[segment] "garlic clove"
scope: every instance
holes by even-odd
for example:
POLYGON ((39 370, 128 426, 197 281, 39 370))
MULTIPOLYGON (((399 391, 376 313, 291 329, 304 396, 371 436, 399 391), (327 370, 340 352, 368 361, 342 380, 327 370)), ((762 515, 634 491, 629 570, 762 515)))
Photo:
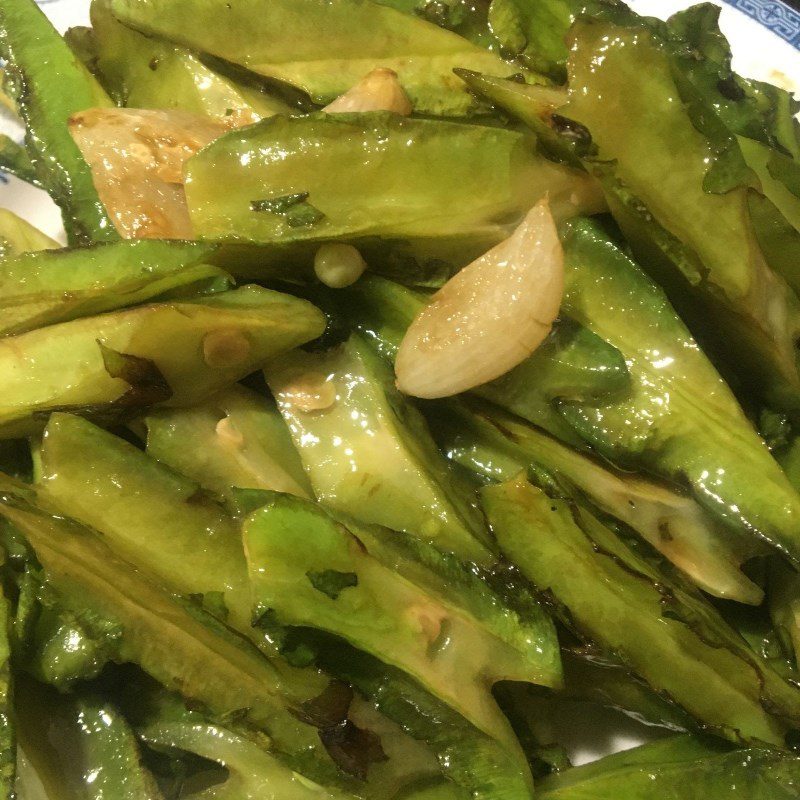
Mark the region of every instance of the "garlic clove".
POLYGON ((380 68, 370 72, 355 85, 323 109, 327 113, 361 112, 376 111, 388 111, 407 116, 412 113, 413 107, 408 97, 398 79, 397 73, 390 69, 380 68))
POLYGON ((406 394, 429 399, 451 396, 488 382, 509 371, 531 355, 547 336, 558 313, 562 299, 564 278, 563 253, 549 205, 546 198, 533 208, 512 235, 462 270, 443 286, 414 320, 402 340, 396 359, 395 368, 398 388, 406 394))
POLYGON ((285 403, 290 405, 302 412, 309 413, 327 410, 332 407, 337 400, 337 388, 331 377, 318 372, 308 372, 290 373, 283 384, 273 389, 279 405, 285 403))

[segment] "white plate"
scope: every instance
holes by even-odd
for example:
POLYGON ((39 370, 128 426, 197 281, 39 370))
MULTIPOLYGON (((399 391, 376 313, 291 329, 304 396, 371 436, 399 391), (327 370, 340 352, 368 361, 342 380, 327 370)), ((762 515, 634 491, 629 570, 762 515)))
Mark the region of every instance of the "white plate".
MULTIPOLYGON (((724 0, 720 24, 733 45, 734 67, 745 76, 775 83, 791 90, 800 91, 800 14, 778 0, 724 0)), ((621 715, 592 710, 577 705, 566 710, 554 728, 554 736, 567 742, 573 763, 578 764, 593 760, 609 753, 635 746, 660 733, 637 724, 621 715)), ((50 235, 64 241, 59 211, 44 193, 0 172, 0 207, 10 208, 50 235)), ((89 0, 36 0, 61 31, 71 26, 88 24, 89 0)), ((691 4, 685 0, 628 0, 629 4, 640 13, 664 18, 691 4)), ((0 130, 22 141, 22 130, 8 118, 0 117, 0 130)))

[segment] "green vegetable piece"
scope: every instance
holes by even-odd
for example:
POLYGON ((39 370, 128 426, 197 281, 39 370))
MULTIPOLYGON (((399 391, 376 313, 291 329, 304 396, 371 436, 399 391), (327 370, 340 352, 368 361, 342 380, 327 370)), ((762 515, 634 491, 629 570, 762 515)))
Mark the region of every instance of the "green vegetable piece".
MULTIPOLYGON (((529 679, 535 674, 537 683, 552 686, 561 685, 561 674, 555 632, 550 619, 530 592, 529 588, 516 577, 505 573, 501 566, 497 572, 486 573, 416 538, 383 527, 360 525, 350 517, 332 515, 334 519, 364 542, 372 556, 404 578, 461 610, 523 658, 527 666, 529 679)), ((306 577, 313 588, 334 600, 347 588, 358 586, 358 575, 353 572, 330 569, 307 571, 306 577)), ((238 516, 244 518, 263 508, 274 504, 274 492, 254 492, 239 509, 238 516)), ((272 612, 268 611, 262 617, 273 621, 272 612)), ((295 511, 302 512, 302 503, 295 511)))
POLYGON ((320 744, 315 727, 301 722, 294 714, 300 703, 275 665, 247 642, 221 626, 199 608, 181 601, 120 558, 90 531, 62 517, 54 517, 37 509, 25 498, 30 491, 3 478, 0 512, 20 530, 35 552, 49 582, 63 606, 77 613, 102 615, 114 621, 120 631, 115 661, 135 663, 159 682, 187 698, 204 704, 215 715, 239 714, 271 736, 276 749, 310 777, 323 775, 334 780, 338 772, 320 744))
MULTIPOLYGON (((729 43, 719 29, 719 8, 708 2, 673 15, 665 28, 659 27, 658 31, 666 41, 672 57, 673 74, 696 127, 706 135, 716 150, 716 159, 711 168, 709 178, 716 172, 731 172, 735 180, 745 183, 750 182, 747 167, 755 172, 763 185, 765 178, 781 183, 791 192, 797 195, 798 159, 800 155, 800 129, 794 117, 797 112, 797 103, 790 92, 768 84, 744 79, 731 70, 732 54, 729 43), (753 163, 747 151, 748 144, 767 151, 767 161, 760 167, 753 163)), ((770 197, 772 188, 761 186, 770 197)))
POLYGON ((693 800, 711 798, 746 798, 750 800, 787 800, 798 797, 797 777, 800 761, 794 754, 761 748, 733 750, 714 739, 684 735, 655 742, 604 758, 599 761, 547 777, 537 787, 537 796, 545 800, 693 800))
MULTIPOLYGON (((797 291, 798 274, 795 262, 786 254, 797 246, 796 233, 800 225, 800 207, 797 196, 798 125, 794 118, 795 102, 789 93, 770 85, 743 79, 732 71, 730 46, 718 27, 719 7, 705 2, 673 16, 666 27, 661 22, 633 15, 620 5, 615 8, 613 19, 656 35, 669 53, 672 75, 694 126, 709 139, 714 155, 704 181, 705 189, 723 192, 736 185, 757 187, 764 194, 749 192, 750 211, 756 236, 769 264, 797 291)), ((582 158, 596 155, 589 130, 559 114, 559 108, 568 101, 567 89, 533 86, 462 70, 456 71, 471 90, 523 121, 536 132, 541 147, 553 158, 579 167, 582 158)))
POLYGON ((15 256, 25 252, 47 250, 54 249, 60 247, 59 243, 49 237, 9 210, 0 209, 0 266, 11 256, 15 256))
POLYGON ((569 101, 558 113, 588 128, 598 153, 584 162, 600 177, 613 212, 635 252, 666 287, 675 305, 691 323, 697 335, 707 339, 745 386, 757 389, 773 407, 795 413, 800 409, 800 381, 795 344, 800 328, 800 300, 782 277, 772 270, 757 242, 749 205, 750 189, 735 176, 713 194, 712 177, 726 178, 708 170, 718 154, 712 142, 696 128, 673 78, 669 49, 644 28, 583 20, 570 31, 569 101))
MULTIPOLYGON (((213 788, 220 793, 219 800, 264 800, 265 783, 274 780, 278 790, 289 792, 288 797, 317 798, 367 798, 406 797, 405 788, 420 781, 442 780, 441 773, 433 755, 425 745, 415 741, 353 692, 348 685, 340 681, 332 682, 323 694, 298 712, 302 718, 323 725, 319 735, 344 757, 348 730, 354 736, 346 753, 352 765, 361 764, 368 773, 366 781, 339 791, 333 786, 322 786, 286 769, 286 765, 276 755, 269 739, 236 719, 215 719, 194 709, 190 710, 180 697, 168 693, 161 687, 140 680, 126 683, 122 706, 140 737, 155 749, 162 751, 194 753, 212 761, 223 762, 228 769, 228 779, 213 788), (339 716, 349 701, 349 722, 342 723, 339 716), (369 760, 376 746, 382 760, 369 760)), ((198 797, 207 798, 204 788, 198 797)), ((270 791, 265 797, 276 798, 270 791)))
POLYGON ((8 136, 0 133, 0 169, 10 173, 26 182, 37 186, 41 185, 34 166, 24 146, 18 144, 8 136))
POLYGON ((770 566, 768 581, 769 607, 771 618, 781 640, 788 652, 793 653, 795 665, 800 664, 800 576, 794 568, 776 559, 770 566))
POLYGON ((480 105, 469 95, 451 71, 457 66, 507 76, 516 70, 495 55, 433 24, 376 3, 353 0, 280 0, 272 5, 270 15, 263 14, 257 0, 242 0, 228 5, 220 0, 205 0, 201 6, 187 0, 110 0, 111 10, 120 21, 149 35, 158 35, 197 51, 206 52, 307 92, 314 102, 324 106, 349 89, 371 70, 381 67, 395 70, 417 113, 458 116, 480 111, 480 105), (314 37, 301 33, 313 28, 314 37))
POLYGON ((456 70, 459 76, 471 90, 528 126, 535 132, 540 149, 549 157, 578 169, 585 169, 581 157, 594 154, 590 132, 583 126, 558 114, 559 108, 568 102, 567 88, 525 84, 509 79, 498 78, 465 70, 456 70))
POLYGON ((795 436, 788 442, 786 446, 780 448, 773 453, 792 486, 800 492, 800 437, 795 436))
MULTIPOLYGON (((353 786, 339 772, 369 771, 367 785, 357 787, 356 794, 382 800, 388 787, 404 785, 416 777, 435 776, 438 771, 428 748, 411 740, 401 729, 376 713, 369 704, 347 694, 342 703, 325 695, 326 678, 314 672, 290 670, 287 664, 258 657, 259 666, 253 674, 255 651, 214 622, 196 603, 174 602, 172 611, 157 602, 150 608, 152 599, 147 591, 134 594, 143 603, 146 624, 139 639, 138 618, 117 614, 115 602, 101 597, 93 607, 113 616, 117 630, 114 640, 122 647, 114 659, 131 660, 190 699, 203 701, 215 715, 231 715, 266 729, 275 741, 276 750, 290 767, 326 785, 353 786), (375 764, 361 749, 365 740, 375 735, 380 735, 380 742, 391 760, 375 764), (186 642, 181 634, 172 643, 173 625, 194 624, 199 621, 201 627, 186 631, 186 642), (218 656, 234 660, 236 669, 215 663, 218 656), (335 759, 337 770, 319 745, 319 739, 335 759), (165 668, 157 649, 168 648, 165 668), (212 655, 202 650, 211 645, 212 655), (203 664, 199 673, 192 665, 203 664), (256 698, 245 695, 257 690, 256 698), (223 642, 208 641, 220 636, 223 642), (267 701, 278 708, 269 710, 267 701), (165 616, 167 628, 158 616, 165 616), (244 667, 247 674, 236 676, 244 667), (206 669, 213 673, 204 678, 206 669)), ((96 537, 89 537, 111 562, 110 571, 101 572, 111 581, 115 581, 114 565, 123 563, 96 537)), ((78 597, 68 592, 65 599, 73 606, 86 593, 79 587, 78 597)), ((165 568, 160 581, 171 593, 177 589, 174 581, 164 580, 165 568)), ((144 578, 127 564, 119 567, 127 574, 144 578)), ((81 619, 87 619, 87 607, 77 603, 81 619)), ((88 559, 90 567, 100 568, 99 559, 88 559)), ((126 594, 135 590, 123 581, 121 588, 126 594)), ((141 492, 140 503, 146 503, 153 498, 141 492)), ((6 498, 19 508, 20 496, 6 498)), ((48 578, 60 592, 63 587, 48 574, 48 578)), ((88 609, 89 619, 98 612, 88 609)), ((81 564, 88 560, 78 553, 81 564)), ((247 586, 246 574, 241 585, 247 586)), ((14 491, 25 491, 20 485, 14 491)))
POLYGON ((668 699, 656 693, 644 682, 619 663, 599 658, 590 648, 582 651, 562 649, 562 663, 564 671, 565 689, 557 697, 595 703, 619 711, 640 722, 665 728, 676 732, 694 728, 693 720, 681 709, 668 699))
POLYGON ((336 635, 407 673, 485 733, 515 748, 514 736, 491 695, 490 688, 498 679, 540 680, 543 672, 530 666, 519 651, 489 631, 462 605, 454 605, 446 590, 437 594, 421 581, 399 573, 381 558, 381 546, 372 547, 367 537, 360 538, 357 531, 348 530, 308 501, 278 495, 266 506, 250 515, 243 528, 256 613, 271 609, 284 625, 315 627, 336 635))
POLYGON ((452 555, 442 553, 433 546, 378 526, 360 526, 348 521, 348 525, 362 542, 366 542, 370 553, 405 579, 416 584, 432 595, 440 597, 447 603, 458 608, 503 643, 503 648, 515 651, 517 659, 524 661, 528 679, 540 685, 558 689, 562 684, 561 665, 555 628, 549 615, 531 593, 530 587, 513 574, 507 574, 501 566, 496 572, 486 573, 460 561, 452 555))
POLYGON ((575 18, 584 15, 594 17, 603 12, 622 5, 616 0, 542 0, 532 3, 521 0, 492 0, 488 15, 489 26, 506 57, 513 56, 522 64, 559 82, 566 80, 566 63, 569 52, 565 39, 575 18))
POLYGON ((451 783, 445 782, 438 782, 434 783, 426 782, 421 787, 412 789, 407 796, 407 800, 466 800, 467 795, 463 790, 451 783))
POLYGON ((346 317, 377 350, 388 360, 393 362, 403 337, 410 324, 428 303, 430 295, 426 292, 413 289, 391 280, 375 275, 367 274, 356 283, 342 291, 328 292, 324 297, 324 303, 330 304, 331 313, 346 317))
POLYGON ((193 405, 245 376, 272 357, 320 335, 324 328, 324 316, 306 301, 252 286, 191 301, 173 301, 67 322, 0 340, 0 372, 5 378, 4 402, 0 410, 0 438, 13 438, 42 429, 47 413, 58 410, 71 411, 111 421, 123 419, 140 408, 162 403, 174 406, 193 405))
POLYGON ((488 12, 491 0, 478 0, 474 2, 470 0, 375 0, 382 5, 389 6, 405 13, 413 14, 431 23, 451 31, 481 47, 492 50, 497 44, 488 24, 488 12))
MULTIPOLYGON (((758 243, 771 267, 782 276, 795 292, 800 291, 800 272, 792 255, 800 245, 800 200, 789 194, 779 183, 772 181, 773 191, 769 188, 765 178, 761 183, 766 195, 753 192, 748 197, 750 213, 758 243), (791 205, 783 203, 781 195, 789 196, 791 205)), ((763 147, 758 143, 748 143, 758 147, 763 147)), ((742 146, 744 152, 748 149, 742 146)))
POLYGON ((469 494, 459 485, 433 441, 422 416, 395 390, 389 369, 362 339, 354 335, 340 348, 324 353, 293 353, 291 357, 269 363, 265 375, 289 428, 318 500, 332 508, 361 520, 409 533, 469 561, 488 564, 493 558, 486 528, 469 494))
POLYGON ((53 414, 45 430, 40 453, 42 499, 60 512, 100 532, 112 550, 136 567, 157 578, 178 595, 221 593, 230 625, 246 632, 250 621, 250 602, 246 582, 246 567, 239 534, 232 520, 213 502, 203 501, 196 483, 171 471, 132 445, 85 420, 68 414, 53 414))
MULTIPOLYGON (((784 632, 778 623, 771 618, 769 604, 764 604, 758 607, 746 606, 739 604, 720 604, 719 609, 728 624, 738 632, 752 650, 775 672, 791 683, 796 683, 798 674, 790 642, 784 640, 784 632)), ((772 579, 769 567, 777 558, 754 563, 753 567, 771 595, 771 587, 772 579)))
POLYGON ((89 635, 81 622, 69 618, 74 616, 59 609, 59 614, 50 609, 45 609, 39 616, 33 642, 35 648, 26 664, 26 670, 36 679, 60 689, 67 689, 76 682, 97 677, 114 654, 112 647, 116 644, 117 629, 112 629, 107 637, 99 638, 89 635))
POLYGON ((509 372, 497 379, 473 390, 474 394, 487 399, 548 431, 576 447, 586 447, 569 424, 565 423, 557 407, 566 403, 581 402, 593 407, 602 406, 628 393, 631 384, 628 367, 622 354, 617 348, 582 324, 577 323, 565 316, 556 324, 546 340, 531 356, 509 372))
POLYGON ((37 680, 55 687, 60 691, 68 691, 76 682, 94 679, 115 655, 120 631, 116 624, 104 616, 86 613, 78 614, 63 607, 55 594, 46 584, 39 568, 30 553, 25 552, 26 567, 17 581, 18 588, 17 611, 13 626, 13 648, 18 665, 37 680))
POLYGON ((63 37, 70 49, 78 59, 95 78, 97 78, 97 46, 95 32, 92 27, 84 26, 72 26, 65 31, 63 37))
POLYGON ((614 654, 646 680, 653 689, 670 697, 707 727, 736 742, 783 745, 787 732, 796 726, 800 709, 800 692, 772 671, 700 595, 689 592, 649 565, 585 510, 546 495, 543 491, 520 479, 483 489, 486 512, 503 551, 540 590, 552 593, 562 622, 614 654))
POLYGON ((11 800, 15 797, 14 789, 16 772, 17 752, 17 738, 16 721, 13 709, 13 697, 15 689, 15 680, 12 672, 11 661, 12 613, 10 601, 5 590, 0 595, 0 797, 11 800))
POLYGON ((321 786, 294 772, 269 752, 268 747, 254 738, 206 721, 190 718, 185 721, 166 720, 153 722, 137 731, 148 745, 161 751, 177 750, 191 753, 219 764, 227 769, 228 775, 224 782, 212 788, 181 795, 188 800, 269 800, 276 798, 283 800, 345 800, 356 796, 321 786))
MULTIPOLYGON (((781 180, 784 170, 774 168, 775 151, 764 143, 738 135, 736 142, 747 164, 757 176, 761 193, 775 206, 779 213, 795 231, 800 227, 800 199, 796 194, 789 190, 781 180)), ((789 274, 784 276, 797 291, 796 280, 790 280, 789 274)), ((752 217, 757 218, 751 209, 752 217)), ((757 224, 756 233, 760 232, 757 224)), ((773 257, 768 260, 773 264, 773 257)))
POLYGON ((746 537, 755 534, 789 553, 797 554, 800 529, 800 500, 741 410, 729 389, 717 374, 662 293, 608 237, 597 223, 585 219, 567 224, 563 232, 566 263, 565 312, 624 353, 632 379, 631 396, 599 408, 574 404, 561 406, 561 414, 601 454, 622 469, 640 468, 687 487, 698 503, 715 518, 746 537))
POLYGON ((230 498, 232 487, 273 490, 310 498, 312 491, 286 425, 278 410, 257 394, 237 385, 190 409, 160 409, 147 415, 147 454, 193 480, 218 496, 230 498))
POLYGON ((509 480, 532 464, 544 468, 578 501, 588 500, 595 508, 630 527, 706 592, 719 597, 757 605, 763 600, 763 590, 741 571, 741 564, 754 555, 753 541, 749 537, 737 536, 705 512, 692 497, 680 493, 673 487, 633 473, 619 471, 587 454, 577 452, 521 421, 488 406, 465 402, 463 406, 450 405, 439 414, 436 429, 440 445, 454 461, 491 480, 509 480))
POLYGON ((16 704, 20 725, 20 738, 27 757, 48 797, 70 800, 102 800, 112 797, 119 800, 159 800, 162 796, 153 777, 143 765, 137 740, 125 721, 110 703, 92 695, 70 696, 61 695, 39 684, 26 680, 21 683, 16 704))
MULTIPOLYGON (((800 245, 800 232, 791 225, 778 211, 771 201, 754 193, 750 194, 749 203, 755 231, 760 246, 774 269, 781 274, 793 289, 800 286, 800 273, 798 273, 797 266, 791 255, 800 245)), ((792 414, 793 422, 796 417, 792 414)))
POLYGON ((436 754, 444 775, 460 792, 435 792, 433 800, 512 800, 531 800, 530 769, 519 757, 518 745, 510 748, 471 725, 457 712, 427 692, 412 678, 396 668, 387 666, 368 654, 337 642, 335 646, 321 651, 318 655, 327 670, 349 682, 384 714, 397 722, 415 738, 427 742, 436 754))
MULTIPOLYGON (((557 410, 558 401, 579 400, 590 402, 604 402, 627 391, 630 385, 627 366, 621 352, 590 331, 567 318, 562 318, 548 337, 531 357, 499 379, 475 389, 474 393, 487 398, 545 429, 577 447, 585 446, 582 439, 563 419, 557 410)), ((332 302, 337 311, 351 320, 378 348, 392 362, 407 327, 429 300, 428 296, 377 276, 366 276, 346 292, 333 294, 332 302)))
MULTIPOLYGON (((150 240, 146 241, 129 241, 98 245, 88 248, 19 253, 0 259, 0 335, 19 334, 33 329, 135 305, 163 296, 189 294, 194 290, 230 288, 230 278, 222 270, 205 263, 214 253, 215 247, 192 242, 150 240)), ((57 246, 53 241, 48 247, 57 246)))
POLYGON ((298 263, 310 272, 316 247, 332 238, 356 244, 369 264, 407 277, 414 264, 430 272, 461 267, 510 234, 512 224, 547 192, 555 215, 568 216, 583 208, 588 214, 603 208, 603 202, 587 175, 556 165, 536 155, 532 138, 503 128, 406 118, 385 112, 356 114, 319 114, 289 118, 280 116, 223 135, 186 162, 186 195, 193 227, 199 237, 255 247, 247 274, 269 274, 277 270, 285 276, 286 262, 298 263), (284 206, 297 196, 305 205, 284 206))
POLYGON ((295 670, 278 657, 278 644, 252 625, 251 601, 241 537, 237 527, 218 505, 203 496, 196 483, 171 471, 133 446, 79 418, 60 414, 51 416, 41 447, 42 476, 39 483, 39 502, 94 529, 114 554, 151 576, 172 593, 190 599, 192 608, 203 609, 250 639, 270 657, 270 667, 296 707, 324 691, 327 679, 313 670, 295 670))
POLYGON ((61 208, 71 243, 117 240, 117 233, 97 195, 90 171, 67 129, 68 118, 74 113, 93 107, 112 104, 95 80, 78 60, 33 0, 7 0, 0 11, 0 53, 6 60, 6 74, 12 81, 20 112, 28 130, 26 144, 38 178, 61 208))
POLYGON ((119 104, 133 108, 177 109, 217 117, 232 117, 245 125, 277 113, 289 113, 288 105, 258 89, 232 80, 204 64, 195 53, 156 37, 145 36, 119 23, 110 12, 107 0, 92 0, 91 15, 96 51, 95 64, 104 87, 119 104))

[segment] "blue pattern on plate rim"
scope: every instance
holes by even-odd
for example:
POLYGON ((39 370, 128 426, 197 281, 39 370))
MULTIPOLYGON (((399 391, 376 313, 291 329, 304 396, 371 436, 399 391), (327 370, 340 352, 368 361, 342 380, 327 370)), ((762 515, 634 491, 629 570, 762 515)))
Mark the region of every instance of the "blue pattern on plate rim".
POLYGON ((769 29, 796 48, 800 50, 800 13, 780 0, 723 0, 730 5, 738 9, 760 24, 769 29))

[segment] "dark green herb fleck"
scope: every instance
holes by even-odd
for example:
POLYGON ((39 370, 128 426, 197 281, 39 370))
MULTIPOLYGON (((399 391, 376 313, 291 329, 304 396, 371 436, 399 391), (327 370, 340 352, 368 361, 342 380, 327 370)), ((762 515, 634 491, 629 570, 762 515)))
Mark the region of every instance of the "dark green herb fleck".
POLYGON ((306 574, 314 588, 323 593, 335 601, 341 592, 348 587, 354 587, 358 585, 358 578, 356 574, 351 572, 342 572, 334 570, 325 570, 321 571, 310 571, 306 574))
POLYGON ((250 206, 252 211, 259 213, 266 212, 282 216, 290 227, 301 227, 314 225, 326 216, 318 209, 308 202, 308 192, 301 192, 277 197, 251 201, 250 206))

